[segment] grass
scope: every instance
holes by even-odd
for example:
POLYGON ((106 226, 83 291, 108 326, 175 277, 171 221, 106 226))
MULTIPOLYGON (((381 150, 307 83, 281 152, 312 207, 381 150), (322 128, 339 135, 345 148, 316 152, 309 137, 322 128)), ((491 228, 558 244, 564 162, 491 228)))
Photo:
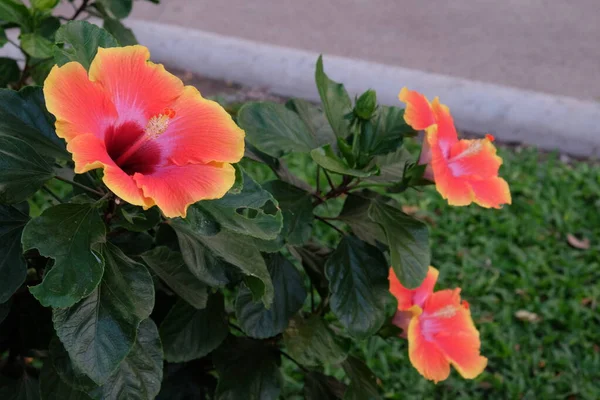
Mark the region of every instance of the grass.
MULTIPOLYGON (((475 380, 464 380, 454 371, 449 379, 436 385, 423 379, 409 364, 405 340, 372 338, 355 349, 355 353, 362 355, 382 382, 385 397, 391 399, 411 398, 470 399, 600 399, 600 316, 598 309, 600 292, 600 166, 594 163, 578 162, 571 164, 563 163, 556 154, 546 154, 531 148, 500 148, 500 153, 505 162, 501 172, 511 186, 513 204, 500 210, 487 210, 474 205, 467 207, 450 207, 431 186, 421 192, 411 191, 402 197, 402 203, 416 210, 416 216, 430 222, 433 264, 441 271, 437 288, 461 287, 463 297, 471 304, 474 320, 481 334, 482 352, 490 360, 486 371, 475 380), (589 249, 572 248, 567 241, 567 234, 590 239, 589 249), (514 313, 524 309, 539 316, 537 323, 520 320, 514 313)), ((293 158, 290 163, 294 169, 307 170, 303 159, 293 158)), ((292 386, 300 384, 289 375, 287 379, 292 386)), ((318 225, 315 234, 325 234, 323 228, 318 225)))

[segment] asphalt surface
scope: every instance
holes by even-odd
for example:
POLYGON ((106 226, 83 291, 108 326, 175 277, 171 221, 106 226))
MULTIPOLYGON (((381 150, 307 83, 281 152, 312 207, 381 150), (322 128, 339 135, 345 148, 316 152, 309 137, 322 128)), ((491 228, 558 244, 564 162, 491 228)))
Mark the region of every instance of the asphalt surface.
MULTIPOLYGON (((600 0, 455 0, 451 1, 361 0, 162 0, 160 6, 141 0, 135 3, 132 18, 155 21, 278 45, 359 59, 485 82, 590 100, 600 100, 600 0)), ((393 82, 394 87, 404 83, 393 82)))

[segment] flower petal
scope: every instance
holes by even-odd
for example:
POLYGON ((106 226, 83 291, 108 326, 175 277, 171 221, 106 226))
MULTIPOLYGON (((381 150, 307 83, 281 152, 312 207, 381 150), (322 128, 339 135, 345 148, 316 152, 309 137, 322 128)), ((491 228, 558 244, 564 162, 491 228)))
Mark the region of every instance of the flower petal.
POLYGON ((229 164, 213 163, 211 164, 190 164, 182 166, 166 166, 158 168, 150 174, 135 173, 133 177, 137 184, 142 190, 145 197, 151 198, 167 217, 185 217, 188 206, 200 200, 220 198, 231 188, 235 180, 235 169, 229 164))
POLYGON ((91 64, 89 71, 89 76, 91 80, 99 83, 111 97, 118 111, 120 122, 134 121, 145 127, 148 119, 159 114, 183 93, 183 84, 181 80, 169 72, 160 64, 155 64, 149 61, 150 53, 146 47, 138 45, 131 46, 108 48, 99 48, 97 54, 91 64))
POLYGON ((423 318, 427 318, 427 323, 421 318, 425 338, 431 335, 434 340, 429 344, 437 347, 464 378, 472 379, 482 373, 487 364, 487 358, 480 356, 480 342, 479 333, 474 324, 469 310, 468 303, 460 301, 460 289, 438 291, 430 296, 424 307, 423 318), (426 324, 430 325, 436 331, 428 334, 426 324))
POLYGON ((511 204, 512 200, 510 190, 507 182, 503 178, 497 177, 494 177, 483 180, 470 180, 469 183, 474 194, 474 201, 481 206, 485 208, 501 208, 501 205, 506 204, 511 204))
POLYGON ((421 285, 415 289, 408 289, 403 286, 397 278, 392 267, 389 271, 390 292, 398 300, 398 310, 403 311, 408 310, 415 305, 422 307, 426 300, 432 293, 438 277, 439 271, 430 265, 427 275, 421 285))
POLYGON ((216 162, 224 162, 233 163, 237 162, 242 158, 244 151, 244 131, 237 126, 230 116, 218 103, 203 98, 196 88, 190 86, 186 86, 181 97, 176 100, 171 107, 176 114, 170 121, 167 131, 157 139, 157 142, 170 151, 169 160, 176 165, 216 162))
POLYGON ((407 104, 406 105, 404 116, 406 123, 416 130, 424 130, 436 123, 432 109, 430 104, 426 97, 417 91, 412 91, 404 87, 399 94, 399 100, 407 104))
POLYGON ((417 370, 422 375, 427 379, 432 380, 436 383, 447 379, 450 373, 450 364, 443 352, 432 342, 427 341, 422 331, 421 322, 418 316, 414 316, 410 322, 408 330, 409 358, 412 364, 417 370))
POLYGON ((99 137, 103 137, 106 127, 116 118, 117 112, 112 102, 101 86, 89 80, 87 73, 81 64, 74 62, 69 62, 60 67, 54 65, 45 81, 43 90, 47 109, 56 117, 56 132, 58 136, 69 141, 78 135, 91 133, 99 137))
POLYGON ((465 140, 464 139, 455 143, 452 147, 450 153, 450 160, 449 164, 454 176, 471 176, 477 179, 483 179, 497 176, 499 168, 502 164, 502 159, 497 155, 495 146, 487 139, 465 140))

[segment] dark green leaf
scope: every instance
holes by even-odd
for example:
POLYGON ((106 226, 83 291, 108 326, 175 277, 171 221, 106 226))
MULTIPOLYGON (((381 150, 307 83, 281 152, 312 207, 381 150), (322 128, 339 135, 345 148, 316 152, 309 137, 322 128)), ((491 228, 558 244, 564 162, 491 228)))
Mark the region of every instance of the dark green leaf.
POLYGON ((0 399, 5 400, 40 400, 39 384, 37 379, 25 373, 23 373, 22 377, 18 380, 11 382, 11 383, 0 388, 0 399))
POLYGON ((243 189, 237 194, 229 193, 220 199, 216 200, 203 201, 192 207, 200 207, 207 211, 221 226, 234 232, 266 240, 271 240, 277 237, 283 226, 283 217, 277 202, 271 194, 265 190, 248 175, 244 173, 243 182, 243 189))
POLYGON ((351 382, 346 391, 344 396, 344 400, 378 400, 382 398, 379 394, 376 376, 371 371, 361 360, 351 356, 342 364, 347 376, 350 378, 351 382))
POLYGON ((348 120, 344 117, 352 111, 351 100, 343 84, 332 81, 324 72, 323 65, 322 56, 319 56, 316 66, 315 80, 325 113, 330 124, 334 132, 338 138, 344 139, 350 134, 349 129, 348 120))
POLYGON ((368 149, 366 149, 370 154, 377 155, 396 151, 403 141, 404 137, 416 135, 417 132, 410 127, 404 120, 404 110, 400 108, 396 107, 380 106, 374 121, 374 137, 368 149))
POLYGON ((308 366, 315 366, 321 364, 336 364, 341 362, 346 359, 350 343, 333 333, 319 315, 313 315, 305 320, 299 317, 292 319, 289 327, 285 332, 283 337, 285 346, 290 355, 301 364, 308 366))
POLYGON ((23 255, 21 244, 21 237, 23 230, 29 219, 27 212, 28 208, 27 203, 23 203, 24 209, 22 211, 14 206, 4 205, 0 205, 0 303, 5 303, 20 286, 25 280, 27 272, 27 265, 23 255))
POLYGON ((125 231, 111 237, 109 241, 121 249, 126 255, 133 256, 139 255, 149 250, 154 247, 154 238, 147 232, 139 232, 125 231))
POLYGON ((117 47, 118 43, 113 36, 104 30, 96 26, 85 21, 70 21, 57 30, 55 40, 57 44, 64 44, 64 47, 56 46, 54 50, 54 57, 57 64, 61 66, 67 62, 74 61, 81 63, 87 70, 97 52, 98 47, 108 48, 113 47, 117 47))
POLYGON ((130 13, 132 9, 132 0, 99 0, 100 3, 104 8, 107 11, 115 18, 120 19, 126 18, 130 13))
POLYGON ((346 199, 342 210, 338 218, 350 225, 354 234, 362 240, 372 245, 377 245, 377 242, 383 243, 387 243, 384 230, 376 223, 370 219, 368 213, 371 202, 369 199, 352 194, 350 194, 346 199))
POLYGON ((38 22, 37 26, 35 30, 38 34, 50 40, 54 43, 54 39, 56 31, 60 28, 61 24, 60 20, 56 17, 52 16, 47 16, 38 22))
POLYGON ((173 251, 163 245, 150 251, 143 253, 141 256, 144 261, 167 285, 172 290, 191 305, 198 309, 206 307, 208 296, 206 285, 200 281, 190 272, 183 259, 181 253, 173 251))
POLYGON ((217 388, 216 399, 221 400, 274 400, 278 399, 283 379, 279 368, 281 360, 278 349, 258 340, 232 337, 213 353, 213 360, 219 375, 219 380, 217 388))
MULTIPOLYGON (((43 85, 50 71, 55 64, 53 57, 45 60, 31 59, 30 60, 31 67, 30 65, 29 73, 31 77, 36 85, 43 85)), ((61 158, 67 158, 65 155, 61 158)))
POLYGON ((0 26, 0 48, 4 46, 7 42, 8 44, 8 39, 7 37, 4 29, 3 26, 0 26))
POLYGON ((254 303, 252 294, 248 288, 243 287, 239 289, 235 304, 236 316, 241 327, 247 335, 256 338, 266 338, 274 336, 284 331, 288 325, 289 319, 301 309, 307 294, 303 284, 302 277, 293 265, 280 253, 275 253, 267 257, 267 265, 274 287, 274 299, 270 309, 266 309, 262 303, 254 303))
POLYGON ((336 155, 331 145, 326 145, 322 147, 314 149, 310 152, 312 159, 320 166, 329 171, 344 175, 348 175, 358 177, 367 177, 377 173, 377 169, 363 170, 354 169, 347 164, 345 160, 336 155))
POLYGON ((407 164, 414 162, 413 158, 407 150, 403 148, 400 148, 395 151, 382 155, 375 156, 373 162, 380 169, 380 174, 371 176, 365 179, 366 181, 387 183, 398 182, 402 181, 407 164))
POLYGON ((2 0, 0 3, 0 20, 3 20, 7 22, 12 22, 17 24, 21 26, 27 27, 30 23, 30 15, 28 10, 26 6, 19 0, 2 0))
POLYGON ((66 159, 70 159, 70 154, 66 151, 65 142, 56 135, 54 128, 55 119, 46 109, 42 88, 29 86, 17 92, 10 90, 0 90, 0 136, 13 136, 25 141, 43 156, 66 159))
POLYGON ((50 343, 49 349, 50 361, 44 364, 52 364, 53 369, 59 376, 62 381, 75 389, 86 392, 97 387, 97 385, 85 374, 74 366, 70 358, 68 353, 58 338, 54 337, 50 343))
POLYGON ((22 49, 28 54, 33 57, 41 59, 51 57, 53 53, 53 44, 51 41, 40 35, 35 33, 25 33, 20 35, 20 41, 22 49))
POLYGON ((107 262, 102 282, 92 294, 72 307, 54 310, 54 323, 57 333, 77 368, 84 372, 98 384, 103 384, 133 347, 140 322, 149 316, 154 306, 154 286, 150 275, 144 266, 131 260, 113 245, 109 244, 102 247, 102 254, 107 262))
POLYGON ((392 206, 373 201, 369 210, 369 217, 384 229, 389 247, 392 266, 396 275, 402 284, 408 288, 415 288, 419 286, 425 277, 430 264, 431 256, 429 242, 429 234, 427 226, 422 222, 407 215, 392 206))
POLYGON ((217 382, 217 378, 208 371, 206 367, 210 360, 204 359, 193 362, 189 362, 184 364, 176 364, 170 363, 165 365, 165 374, 157 400, 213 400, 217 382))
POLYGON ((35 8, 41 11, 44 11, 49 10, 53 8, 58 4, 60 0, 31 0, 31 5, 35 8))
MULTIPOLYGON (((20 79, 21 72, 16 60, 9 58, 4 57, 0 57, 0 87, 6 87, 8 84, 16 82, 20 79)), ((4 106, 4 104, 1 105, 4 106)))
POLYGON ((154 207, 147 210, 143 210, 139 207, 129 205, 120 206, 118 213, 119 218, 115 222, 115 226, 124 228, 130 231, 139 232, 145 232, 157 225, 161 220, 159 208, 154 207))
POLYGON ((105 16, 104 21, 103 28, 111 34, 118 42, 122 46, 134 45, 138 43, 133 31, 125 26, 117 19, 106 17, 105 16))
POLYGON ((313 213, 312 198, 311 194, 288 183, 278 180, 264 183, 263 188, 270 192, 278 202, 283 215, 283 227, 282 232, 288 243, 295 245, 301 245, 305 243, 309 240, 312 230, 312 226, 314 218, 313 213))
POLYGON ((377 248, 366 243, 353 236, 345 236, 327 262, 325 269, 330 284, 331 298, 330 306, 332 311, 352 336, 361 339, 367 338, 377 332, 385 321, 385 307, 388 297, 388 264, 383 254, 377 248))
POLYGON ((115 372, 104 385, 89 392, 90 396, 95 399, 128 400, 152 400, 158 395, 163 377, 163 353, 159 335, 155 323, 150 319, 146 319, 139 324, 139 328, 134 346, 115 372))
POLYGON ((237 121, 240 126, 246 133, 246 140, 264 153, 277 158, 292 152, 308 152, 317 145, 311 133, 298 115, 281 104, 266 102, 246 103, 238 112, 237 121))
POLYGON ((62 380, 58 374, 54 369, 51 363, 45 362, 40 374, 40 391, 42 400, 90 400, 91 398, 84 392, 74 388, 62 380))
POLYGON ((315 371, 312 371, 305 375, 305 385, 303 391, 305 400, 341 400, 346 389, 345 385, 336 379, 325 375, 315 371))
POLYGON ((25 227, 22 238, 24 251, 37 248, 42 255, 53 258, 55 263, 51 270, 46 272, 42 284, 30 288, 31 293, 45 306, 60 307, 69 307, 88 295, 97 287, 102 277, 104 266, 104 259, 92 249, 92 246, 105 241, 105 227, 96 209, 90 204, 62 204, 50 208, 44 211, 41 216, 33 219, 25 227))
POLYGON ((291 99, 286 102, 286 107, 296 112, 300 117, 312 135, 315 146, 319 147, 328 144, 332 144, 336 142, 336 137, 323 111, 318 107, 305 100, 299 99, 291 99))
POLYGON ((198 310, 181 300, 176 303, 162 323, 160 329, 160 335, 164 346, 165 359, 170 362, 184 362, 203 357, 217 348, 229 334, 227 315, 225 311, 223 295, 218 293, 210 296, 207 306, 203 310, 198 310))
POLYGON ((290 252, 299 260, 300 260, 305 271, 309 277, 314 287, 318 292, 322 298, 326 298, 329 293, 329 285, 324 270, 324 266, 332 250, 311 242, 302 247, 289 247, 290 252))
POLYGON ((39 155, 34 148, 30 146, 27 142, 12 136, 0 136, 0 203, 16 203, 25 200, 39 189, 49 180, 54 176, 53 170, 48 160, 39 155))

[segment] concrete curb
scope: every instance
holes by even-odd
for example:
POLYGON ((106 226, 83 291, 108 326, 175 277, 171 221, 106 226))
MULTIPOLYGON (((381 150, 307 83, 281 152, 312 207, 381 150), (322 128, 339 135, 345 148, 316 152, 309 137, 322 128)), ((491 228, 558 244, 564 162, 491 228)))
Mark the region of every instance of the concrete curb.
MULTIPOLYGON (((492 133, 503 141, 521 142, 582 156, 600 156, 600 103, 587 102, 567 97, 556 96, 391 66, 334 56, 324 56, 325 70, 332 79, 343 82, 352 95, 370 88, 377 90, 379 101, 384 104, 401 106, 396 96, 402 86, 421 91, 430 97, 437 96, 451 108, 459 130, 476 133, 492 133)), ((175 26, 139 20, 129 20, 126 24, 133 29, 140 43, 149 47, 155 60, 212 78, 228 80, 246 85, 266 87, 275 94, 319 100, 314 81, 314 71, 317 53, 271 45, 175 26)))

